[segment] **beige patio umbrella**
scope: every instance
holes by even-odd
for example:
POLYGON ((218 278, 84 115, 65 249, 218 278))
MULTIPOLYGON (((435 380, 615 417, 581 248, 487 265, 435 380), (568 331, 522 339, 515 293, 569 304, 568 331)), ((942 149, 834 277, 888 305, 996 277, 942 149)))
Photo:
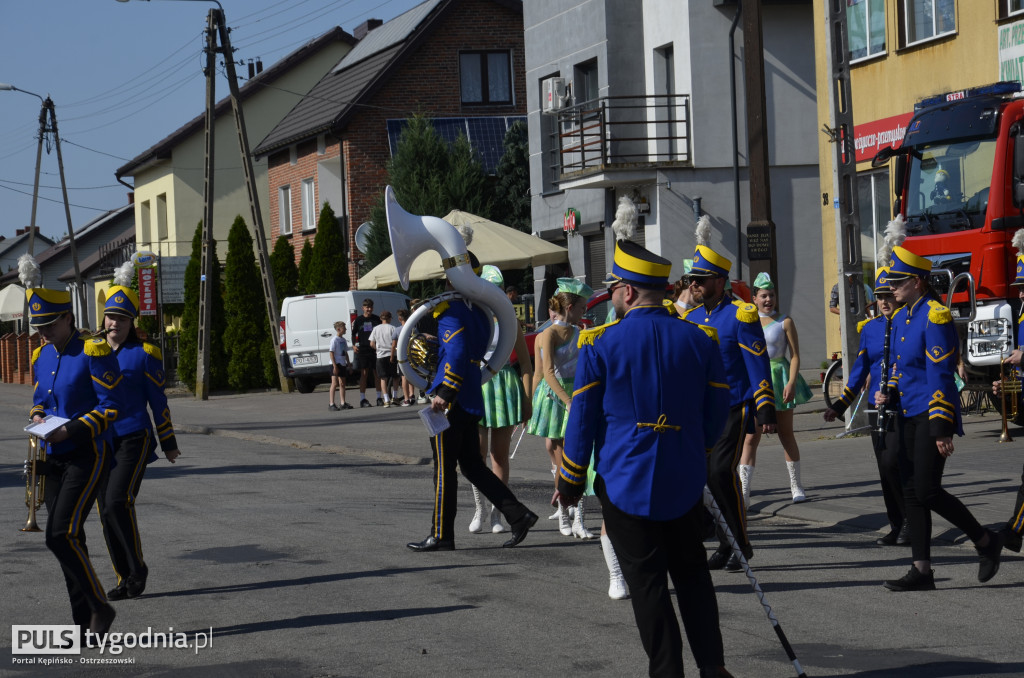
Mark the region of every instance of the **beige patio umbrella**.
MULTIPOLYGON (((468 225, 473 229, 472 241, 469 247, 482 264, 490 264, 502 269, 518 269, 527 267, 564 263, 568 262, 568 250, 540 238, 467 212, 454 210, 442 219, 455 226, 468 225)), ((358 280, 359 289, 373 289, 398 284, 398 274, 393 256, 389 256, 358 280)), ((428 250, 415 259, 410 270, 410 282, 442 278, 444 274, 440 254, 432 250, 428 250)))
POLYGON ((0 321, 17 320, 22 319, 24 307, 26 300, 26 292, 24 288, 16 284, 11 284, 0 290, 0 321))

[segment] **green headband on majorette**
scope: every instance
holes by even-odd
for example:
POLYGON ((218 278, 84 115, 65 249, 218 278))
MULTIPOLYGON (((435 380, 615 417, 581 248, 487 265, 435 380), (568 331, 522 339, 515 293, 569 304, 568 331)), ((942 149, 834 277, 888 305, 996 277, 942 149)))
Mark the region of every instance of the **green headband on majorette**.
POLYGON ((562 292, 576 295, 585 298, 589 298, 593 293, 592 288, 576 278, 565 277, 557 279, 557 292, 562 292))

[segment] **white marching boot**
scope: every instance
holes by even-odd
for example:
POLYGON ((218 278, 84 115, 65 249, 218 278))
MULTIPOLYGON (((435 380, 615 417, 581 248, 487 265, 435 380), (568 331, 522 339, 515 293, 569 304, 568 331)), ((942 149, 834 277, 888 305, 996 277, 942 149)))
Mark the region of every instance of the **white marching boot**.
POLYGON ((623 576, 615 553, 610 540, 607 535, 601 535, 601 545, 609 572, 609 579, 610 583, 608 593, 609 597, 615 600, 622 600, 629 597, 628 587, 623 576))
POLYGON ((505 531, 505 527, 502 522, 502 513, 492 504, 490 512, 490 524, 492 533, 500 533, 505 531))
POLYGON ((739 464, 737 468, 742 490, 742 495, 745 509, 749 509, 750 497, 751 482, 755 467, 752 465, 739 464))
POLYGON ((560 502, 559 501, 558 508, 559 531, 564 536, 572 536, 573 532, 572 524, 569 516, 567 507, 560 502))
POLYGON ((792 498, 793 503, 805 502, 806 496, 801 484, 800 473, 800 461, 786 461, 790 477, 792 498))
POLYGON ((574 520, 572 526, 572 534, 576 537, 582 539, 593 539, 595 535, 587 529, 584 524, 585 514, 583 501, 582 497, 576 507, 574 520))
POLYGON ((471 485, 473 493, 475 505, 475 513, 469 525, 469 531, 472 533, 479 533, 483 532, 483 526, 485 510, 484 500, 480 492, 476 487, 471 485))

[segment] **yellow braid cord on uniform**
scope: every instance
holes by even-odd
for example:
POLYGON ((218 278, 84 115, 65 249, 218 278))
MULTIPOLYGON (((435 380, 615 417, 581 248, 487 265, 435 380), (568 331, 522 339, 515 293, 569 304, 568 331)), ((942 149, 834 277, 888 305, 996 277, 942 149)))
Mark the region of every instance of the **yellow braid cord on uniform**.
POLYGON ((104 339, 100 338, 96 338, 83 342, 84 352, 91 357, 100 357, 109 355, 113 352, 110 347, 104 339))
POLYGON ((601 336, 607 328, 621 322, 617 319, 612 322, 589 329, 581 330, 579 336, 577 345, 579 349, 586 345, 594 345, 595 340, 601 336))
POLYGON ((938 346, 934 346, 927 351, 928 358, 934 363, 940 363, 953 354, 957 350, 954 347, 943 354, 943 347, 938 346))
POLYGON ((173 426, 171 420, 169 410, 168 408, 164 408, 156 417, 157 421, 156 428, 158 437, 162 442, 174 436, 173 426))
POLYGON ((848 407, 852 402, 855 395, 849 388, 844 386, 843 392, 838 401, 841 402, 848 407))
POLYGON ((664 433, 670 430, 678 431, 681 430, 681 426, 667 424, 667 417, 665 414, 661 414, 655 423, 637 422, 637 428, 652 428, 655 433, 664 433))
POLYGON ((763 407, 768 406, 774 407, 775 397, 771 383, 766 380, 762 380, 754 394, 755 407, 759 410, 763 407))
POLYGON ((161 388, 165 387, 165 381, 164 374, 161 370, 156 377, 148 372, 145 372, 145 376, 153 382, 157 386, 161 388))
POLYGON ((588 384, 577 389, 572 393, 571 397, 574 398, 578 395, 592 388, 601 384, 603 382, 597 381, 588 384))
POLYGON ((43 347, 44 346, 40 345, 33 350, 31 356, 30 360, 30 364, 34 365, 43 347))
POLYGON ((439 318, 444 312, 448 310, 449 306, 449 301, 443 301, 436 305, 433 310, 432 314, 434 319, 439 318))
POLYGON ((100 583, 79 535, 80 530, 91 507, 91 502, 84 501, 90 496, 95 496, 94 489, 100 478, 102 470, 106 467, 107 447, 105 443, 101 443, 102 451, 92 442, 93 449, 95 453, 93 466, 90 472, 89 479, 77 498, 73 508, 67 531, 62 535, 55 535, 65 538, 86 573, 90 587, 95 597, 101 600, 106 600, 100 583))
POLYGON ((444 374, 442 382, 442 385, 447 386, 457 392, 461 389, 463 378, 452 371, 450 363, 446 362, 444 368, 444 374))
POLYGON ((587 466, 581 466, 575 463, 567 457, 563 451, 560 473, 561 478, 573 486, 581 486, 585 483, 587 470, 587 466))
POLYGON ((755 305, 739 301, 734 301, 733 304, 737 307, 736 316, 741 322, 752 323, 759 320, 759 316, 755 305))
POLYGON ((133 540, 133 547, 135 555, 139 562, 144 564, 141 542, 135 509, 136 489, 140 486, 142 473, 144 473, 151 446, 151 437, 147 434, 144 438, 142 449, 134 468, 125 499, 125 506, 127 510, 132 530, 133 540))
POLYGON ((864 326, 874 318, 869 318, 862 321, 858 322, 856 327, 858 335, 859 334, 861 333, 864 326))
POLYGON ((708 385, 714 388, 721 388, 725 390, 730 390, 729 384, 720 382, 708 381, 708 385))
POLYGON ((946 324, 952 321, 952 315, 950 309, 939 302, 934 300, 929 300, 929 304, 930 308, 928 316, 928 320, 934 324, 946 324))
POLYGON ((157 361, 162 361, 162 353, 159 347, 156 346, 147 342, 143 342, 143 347, 146 353, 154 357, 157 361))
POLYGON ((443 433, 435 436, 435 448, 437 452, 437 484, 435 490, 435 504, 434 513, 435 517, 434 536, 440 540, 448 537, 443 532, 444 519, 443 518, 443 509, 444 505, 443 498, 445 490, 446 480, 445 470, 446 466, 444 459, 445 453, 443 433))
POLYGON ((443 343, 447 343, 457 335, 465 330, 465 326, 464 326, 453 332, 450 330, 446 330, 442 338, 443 343))
POLYGON ((766 344, 759 340, 753 342, 752 346, 747 346, 742 343, 738 342, 740 347, 756 356, 766 355, 766 344))
POLYGON ((955 422, 955 410, 953 405, 946 399, 944 394, 941 390, 937 390, 932 396, 929 411, 929 418, 940 418, 951 422, 955 422))

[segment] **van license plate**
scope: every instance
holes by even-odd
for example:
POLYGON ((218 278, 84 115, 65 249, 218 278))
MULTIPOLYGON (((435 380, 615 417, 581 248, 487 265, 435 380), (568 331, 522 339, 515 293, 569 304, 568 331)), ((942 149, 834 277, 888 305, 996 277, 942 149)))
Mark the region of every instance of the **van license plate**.
POLYGON ((292 358, 293 366, 313 364, 317 364, 318 360, 317 356, 313 355, 306 355, 302 356, 298 356, 292 358))

